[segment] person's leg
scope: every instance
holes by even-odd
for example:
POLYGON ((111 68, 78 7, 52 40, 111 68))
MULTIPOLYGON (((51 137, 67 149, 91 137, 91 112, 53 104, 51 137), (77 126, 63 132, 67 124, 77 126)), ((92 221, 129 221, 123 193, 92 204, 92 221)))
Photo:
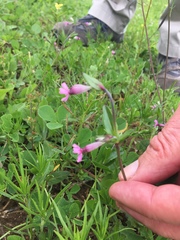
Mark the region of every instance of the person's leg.
POLYGON ((127 26, 130 20, 133 16, 136 8, 136 0, 94 0, 92 5, 88 13, 88 15, 82 18, 75 24, 74 23, 62 22, 56 23, 53 29, 56 36, 60 36, 63 31, 66 36, 72 36, 74 32, 84 45, 88 45, 88 37, 96 40, 97 36, 101 35, 105 40, 110 39, 118 43, 123 40, 124 33, 127 26))
MULTIPOLYGON (((168 57, 176 58, 180 58, 180 1, 178 0, 171 2, 170 15, 170 27, 169 32, 170 30, 169 48, 168 53, 168 57)), ((164 22, 160 28, 160 36, 158 46, 159 53, 165 56, 166 56, 167 52, 168 42, 168 7, 162 15, 161 19, 163 19, 165 16, 166 18, 164 22)))
POLYGON ((180 13, 180 1, 178 0, 173 0, 172 2, 171 0, 170 13, 170 25, 168 22, 168 7, 162 15, 161 19, 165 19, 165 20, 159 30, 160 30, 160 36, 159 40, 158 45, 159 56, 160 62, 164 63, 164 67, 163 65, 162 70, 159 74, 158 77, 158 82, 162 89, 172 87, 170 86, 179 87, 176 91, 180 93, 180 13), (167 48, 168 50, 168 64, 166 67, 166 62, 167 48), (166 77, 166 83, 165 80, 165 75, 166 77), (170 30, 170 35, 168 33, 170 30), (168 35, 170 36, 168 40, 168 35), (165 73, 166 71, 167 69, 167 73, 165 73))
POLYGON ((133 16, 135 12, 136 8, 137 1, 135 0, 94 0, 92 5, 88 13, 93 16, 97 18, 106 24, 115 32, 119 34, 123 34, 130 20, 133 16))

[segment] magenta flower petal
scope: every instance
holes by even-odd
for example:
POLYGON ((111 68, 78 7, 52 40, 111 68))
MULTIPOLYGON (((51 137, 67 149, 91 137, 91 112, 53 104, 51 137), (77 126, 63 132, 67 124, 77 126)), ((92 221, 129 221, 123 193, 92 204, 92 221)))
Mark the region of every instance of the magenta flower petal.
POLYGON ((84 154, 79 154, 77 160, 78 164, 79 163, 82 161, 83 155, 84 154))
POLYGON ((68 100, 69 96, 70 95, 65 95, 67 96, 61 99, 62 102, 66 102, 68 100))
POLYGON ((66 21, 63 22, 64 26, 67 26, 71 24, 70 22, 66 21))
POLYGON ((90 26, 93 24, 90 22, 85 22, 85 25, 90 26))
POLYGON ((59 93, 61 94, 65 94, 66 96, 65 97, 61 99, 61 101, 66 102, 68 99, 70 94, 70 90, 65 82, 64 81, 61 85, 61 88, 59 88, 59 93))
POLYGON ((83 149, 80 148, 77 144, 73 144, 73 153, 78 154, 77 163, 78 161, 78 163, 82 161, 83 155, 83 149))
POLYGON ((78 154, 77 162, 81 162, 83 157, 83 153, 90 152, 96 149, 105 143, 106 142, 99 142, 101 141, 97 142, 99 141, 86 145, 84 148, 80 148, 77 144, 73 144, 73 153, 78 154))
POLYGON ((117 53, 113 50, 111 51, 112 55, 115 55, 117 53))
POLYGON ((86 152, 90 152, 98 148, 105 143, 103 142, 97 142, 99 141, 86 145, 83 149, 83 153, 86 152))
POLYGON ((157 108, 157 105, 155 103, 152 107, 151 105, 151 109, 153 110, 157 108))
POLYGON ((78 36, 75 36, 74 38, 75 40, 79 40, 82 39, 78 36))
POLYGON ((71 145, 73 146, 73 153, 80 154, 82 153, 82 149, 76 144, 71 145))
POLYGON ((61 88, 59 88, 59 93, 62 94, 69 94, 69 92, 70 90, 65 82, 64 81, 61 85, 61 88))
POLYGON ((158 120, 154 120, 154 127, 157 127, 159 123, 158 124, 158 120))
POLYGON ((72 86, 69 92, 69 93, 74 95, 77 94, 78 94, 89 91, 91 88, 92 87, 80 84, 76 84, 72 86))
POLYGON ((154 127, 164 127, 165 125, 166 124, 159 123, 158 120, 154 120, 154 127))
POLYGON ((61 85, 61 88, 59 88, 59 93, 61 94, 65 94, 66 96, 60 100, 66 102, 68 99, 70 95, 74 95, 79 94, 85 92, 86 92, 92 88, 89 86, 84 85, 80 84, 76 84, 74 85, 69 89, 66 83, 64 81, 61 85))

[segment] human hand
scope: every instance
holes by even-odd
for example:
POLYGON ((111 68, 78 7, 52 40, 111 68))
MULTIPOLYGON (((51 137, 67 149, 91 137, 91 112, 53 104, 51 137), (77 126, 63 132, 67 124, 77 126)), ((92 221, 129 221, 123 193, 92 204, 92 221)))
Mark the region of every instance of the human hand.
POLYGON ((177 240, 180 240, 180 177, 177 178, 176 184, 167 184, 159 186, 155 186, 153 185, 168 178, 176 173, 180 172, 180 106, 171 118, 160 133, 152 139, 146 151, 142 154, 138 160, 128 166, 124 169, 127 177, 128 181, 124 181, 121 172, 119 176, 120 181, 112 185, 109 191, 110 196, 116 201, 118 207, 125 211, 159 235, 177 240))

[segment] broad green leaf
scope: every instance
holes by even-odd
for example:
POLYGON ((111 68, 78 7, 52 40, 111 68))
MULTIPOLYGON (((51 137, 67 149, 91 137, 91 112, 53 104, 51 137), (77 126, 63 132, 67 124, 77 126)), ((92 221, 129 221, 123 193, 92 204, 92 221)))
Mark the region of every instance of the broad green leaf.
POLYGON ((129 231, 123 231, 123 235, 125 235, 123 239, 126 240, 131 240, 129 239, 138 240, 143 240, 144 238, 135 233, 135 229, 134 231, 127 230, 129 231))
POLYGON ((12 115, 10 114, 4 114, 1 118, 2 122, 1 127, 5 132, 10 133, 13 127, 12 119, 12 115))
POLYGON ((161 236, 159 236, 155 239, 158 240, 166 240, 168 239, 161 236))
POLYGON ((112 115, 108 107, 107 106, 103 106, 103 122, 105 129, 105 130, 107 133, 108 134, 113 135, 113 122, 112 115))
POLYGON ((76 142, 80 144, 87 143, 91 137, 92 135, 92 131, 90 129, 86 128, 82 128, 81 130, 80 128, 78 135, 76 139, 76 142))
POLYGON ((78 184, 75 184, 70 190, 71 195, 72 194, 76 194, 78 191, 79 193, 80 187, 78 184))
POLYGON ((47 105, 46 105, 39 107, 38 111, 38 115, 45 121, 49 121, 54 122, 56 121, 56 115, 54 111, 51 106, 47 105))
POLYGON ((12 39, 10 42, 13 48, 15 49, 19 49, 19 41, 15 39, 12 39))
POLYGON ((51 130, 53 130, 58 129, 63 127, 63 124, 62 124, 55 122, 49 122, 51 123, 47 123, 46 126, 51 130))
POLYGON ((39 24, 35 23, 36 24, 32 25, 31 29, 34 34, 39 34, 41 31, 41 26, 39 24))
POLYGON ((5 170, 2 168, 2 165, 0 168, 0 190, 4 190, 5 189, 5 185, 6 185, 4 182, 4 178, 6 174, 5 170))
POLYGON ((58 122, 62 122, 61 121, 66 119, 66 118, 69 113, 64 107, 65 106, 59 106, 56 113, 56 117, 58 122))
POLYGON ((13 142, 18 142, 19 140, 19 132, 15 132, 11 134, 9 134, 9 136, 13 142))
POLYGON ((11 84, 8 88, 4 89, 0 89, 0 101, 4 100, 4 99, 6 95, 6 93, 7 93, 13 90, 14 88, 13 84, 12 86, 11 84))
POLYGON ((9 30, 17 29, 17 26, 15 25, 8 25, 7 28, 9 30))
POLYGON ((7 240, 21 240, 25 239, 21 237, 16 235, 12 235, 10 236, 9 237, 8 235, 7 240))
POLYGON ((17 63, 15 59, 13 58, 12 58, 9 63, 9 69, 11 72, 15 72, 17 69, 17 63))
POLYGON ((0 159, 0 170, 2 165, 1 162, 2 162, 6 160, 8 158, 5 156, 1 156, 0 159))
POLYGON ((127 130, 128 125, 125 119, 121 118, 118 118, 117 120, 118 132, 121 133, 122 133, 127 130))
POLYGON ((70 173, 67 171, 56 171, 49 175, 48 180, 48 185, 53 185, 61 182, 65 180, 66 178, 67 180, 70 173))
POLYGON ((83 75, 88 84, 93 88, 97 90, 101 90, 102 89, 98 86, 103 85, 101 82, 94 78, 90 76, 85 73, 83 73, 83 75))
POLYGON ((29 86, 22 89, 22 90, 19 95, 20 98, 26 97, 27 95, 32 93, 35 89, 37 86, 37 84, 33 83, 31 84, 29 84, 29 86))
POLYGON ((0 20, 0 31, 4 30, 6 26, 6 23, 4 21, 3 22, 1 18, 0 20))
POLYGON ((72 204, 69 209, 69 218, 73 218, 77 216, 80 212, 80 208, 78 204, 75 202, 73 203, 72 204))
POLYGON ((129 152, 124 162, 127 166, 128 165, 133 162, 139 158, 139 155, 135 152, 129 152))

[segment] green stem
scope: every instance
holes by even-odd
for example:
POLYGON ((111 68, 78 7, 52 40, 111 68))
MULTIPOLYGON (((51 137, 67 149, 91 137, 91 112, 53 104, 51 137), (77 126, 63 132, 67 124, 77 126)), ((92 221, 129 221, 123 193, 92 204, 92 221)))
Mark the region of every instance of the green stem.
POLYGON ((147 20, 145 14, 144 4, 143 0, 141 0, 142 13, 144 22, 144 26, 147 42, 148 50, 149 54, 150 66, 152 72, 153 78, 155 82, 157 92, 160 103, 162 104, 162 101, 158 85, 157 80, 157 79, 154 68, 153 60, 152 56, 151 47, 149 36, 147 28, 147 20))
POLYGON ((119 143, 117 143, 115 144, 117 155, 117 157, 119 161, 120 167, 121 173, 122 171, 123 178, 126 182, 127 180, 124 169, 121 157, 120 156, 120 147, 119 143))
MULTIPOLYGON (((117 136, 118 128, 117 130, 116 118, 116 114, 114 105, 114 101, 110 92, 105 88, 103 88, 104 93, 105 92, 109 99, 111 104, 112 113, 113 119, 113 130, 117 136)), ((117 154, 117 157, 119 161, 120 169, 122 173, 123 177, 125 181, 127 180, 124 170, 122 160, 120 154, 120 144, 118 141, 115 145, 117 154)))

